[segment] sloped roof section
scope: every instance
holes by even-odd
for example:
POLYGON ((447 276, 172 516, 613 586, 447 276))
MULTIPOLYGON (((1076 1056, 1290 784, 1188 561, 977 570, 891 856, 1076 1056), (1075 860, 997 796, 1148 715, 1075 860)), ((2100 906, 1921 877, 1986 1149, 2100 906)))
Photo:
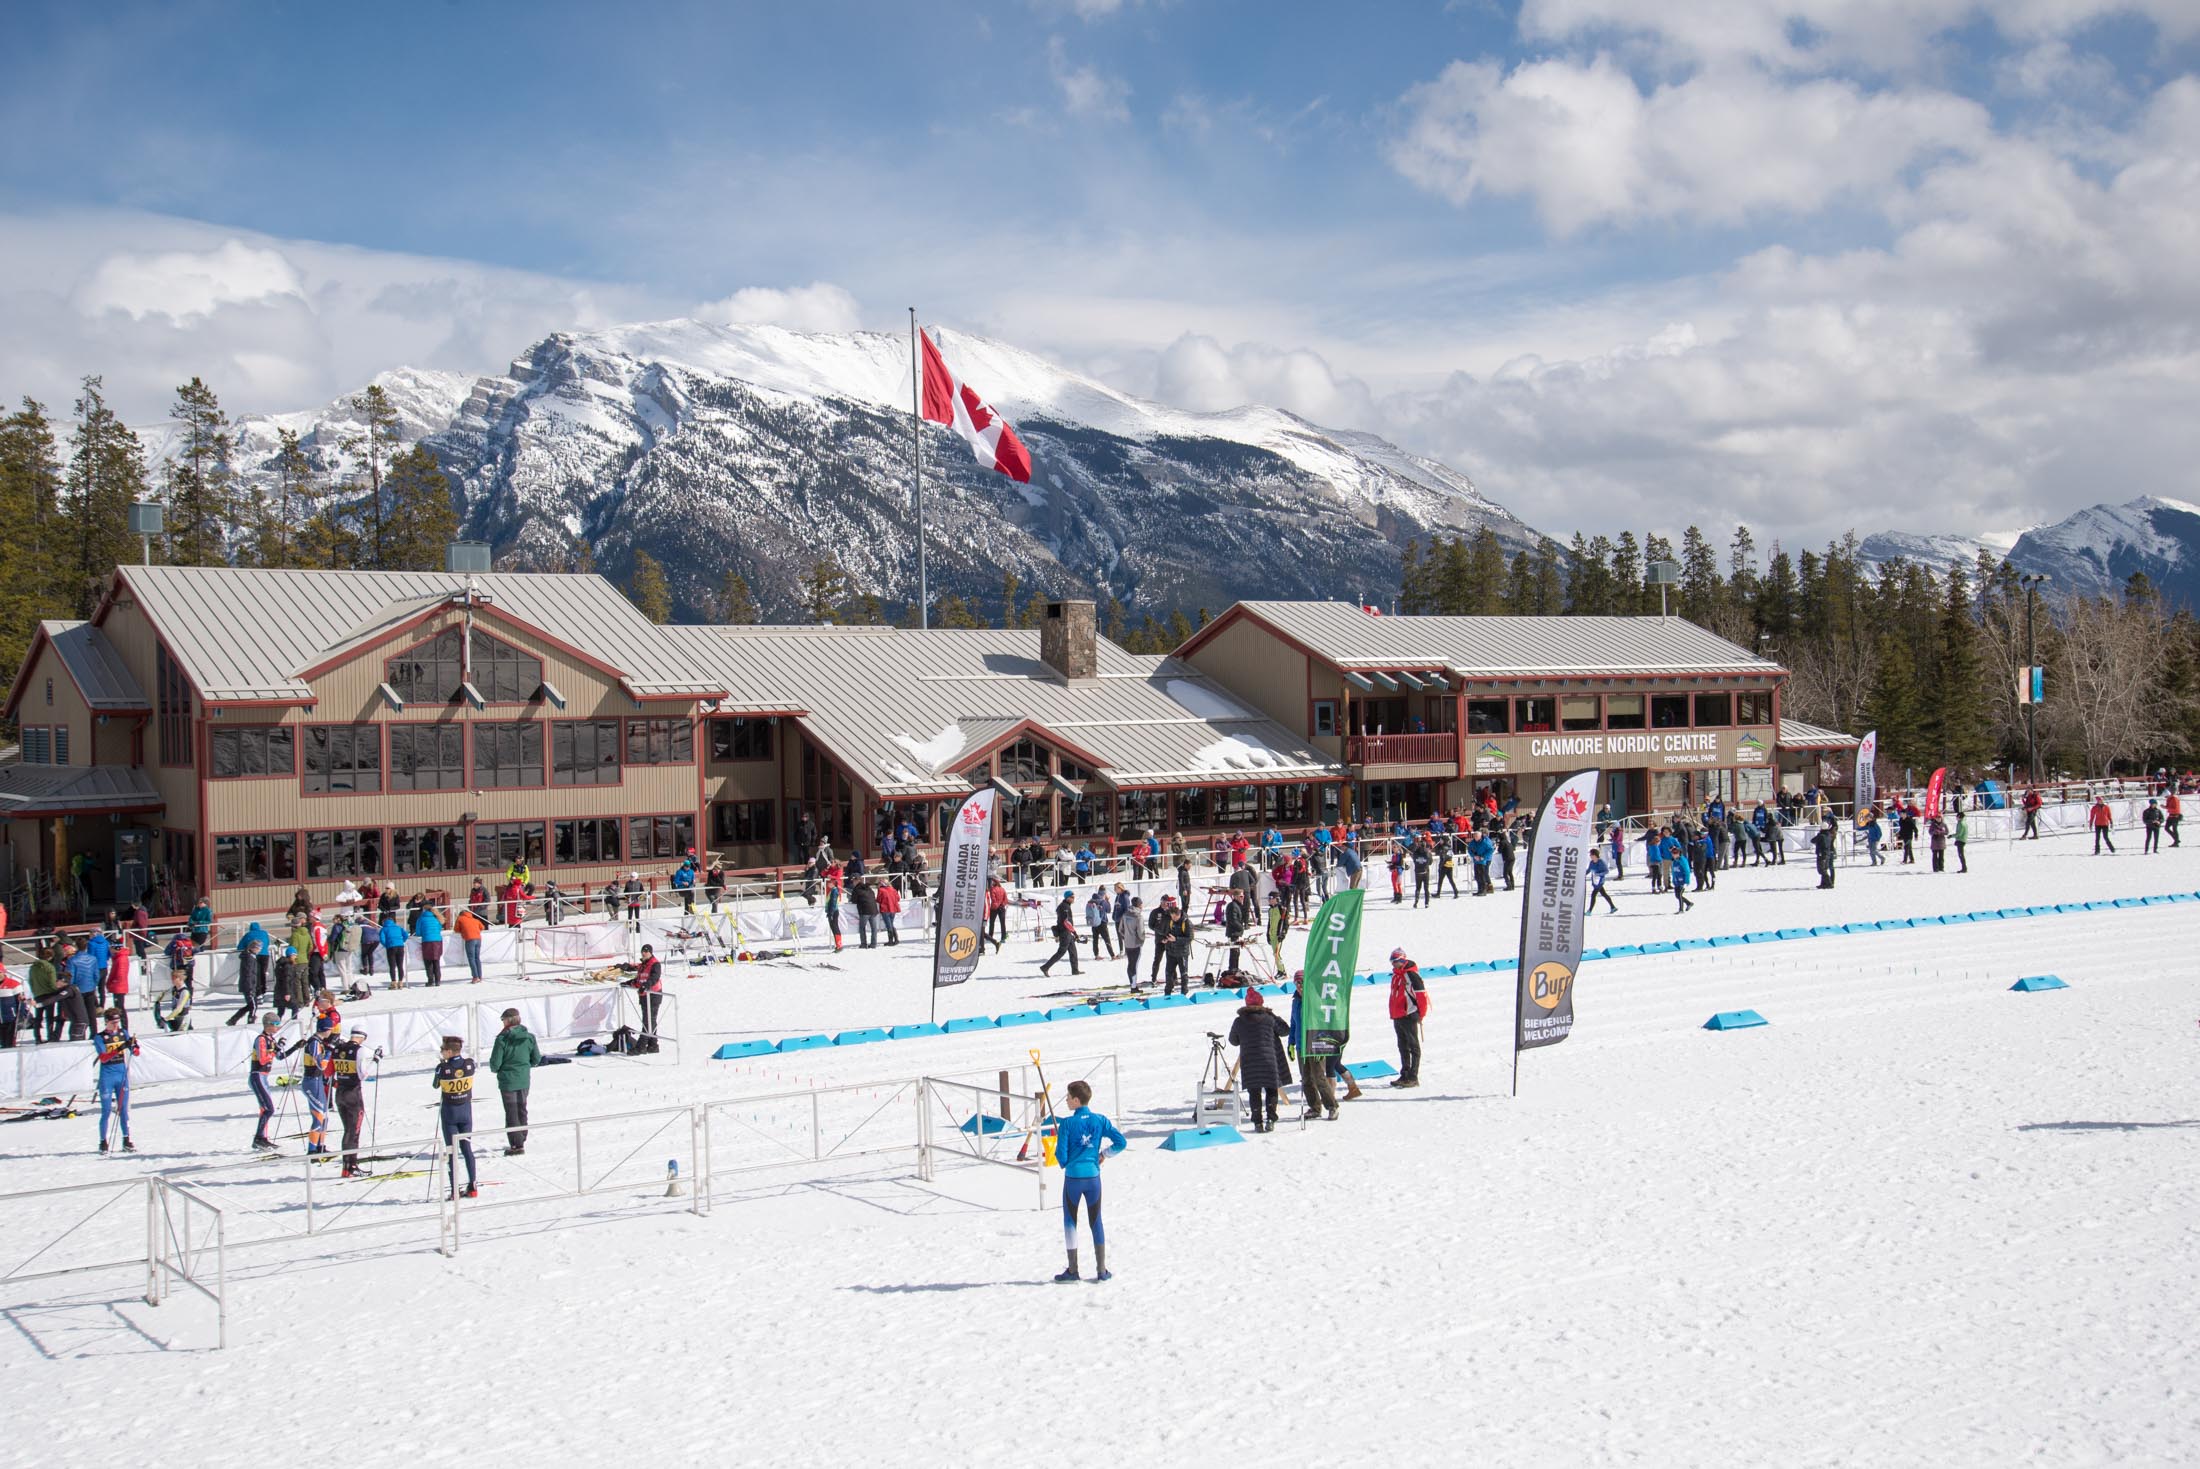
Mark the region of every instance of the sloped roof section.
POLYGON ((1098 645, 1098 677, 1070 686, 1040 658, 1038 631, 803 627, 674 627, 666 631, 690 650, 697 670, 720 678, 736 700, 805 709, 804 726, 879 795, 891 798, 958 795, 971 787, 963 774, 977 755, 1028 721, 1039 738, 1093 755, 1103 784, 1120 788, 1220 782, 1339 779, 1344 771, 1282 725, 1245 709, 1198 670, 1173 658, 1136 656, 1103 639, 1098 645))
POLYGON ((84 813, 162 810, 166 804, 143 771, 135 766, 0 765, 0 812, 9 817, 54 816, 84 813))
MULTIPOLYGON (((1705 673, 1781 676, 1786 671, 1778 664, 1681 618, 1602 616, 1375 616, 1345 602, 1245 601, 1234 606, 1342 668, 1438 668, 1465 678, 1567 677, 1705 673)), ((1179 652, 1191 650, 1210 635, 1205 628, 1179 652)))
POLYGON ((1777 725, 1776 745, 1782 749, 1832 749, 1855 748, 1861 744, 1859 737, 1801 721, 1783 717, 1777 725))
MULTIPOLYGON (((309 699, 312 693, 302 671, 372 642, 462 591, 467 579, 443 573, 359 571, 272 570, 222 567, 124 567, 118 578, 135 592, 201 694, 209 703, 309 699)), ((679 647, 604 578, 591 574, 485 573, 471 579, 494 613, 528 624, 618 674, 635 696, 713 696, 725 690, 684 666, 679 647)))
POLYGON ((38 623, 38 633, 50 644, 90 709, 96 713, 143 712, 151 708, 145 694, 102 632, 88 622, 71 620, 45 620, 38 623))

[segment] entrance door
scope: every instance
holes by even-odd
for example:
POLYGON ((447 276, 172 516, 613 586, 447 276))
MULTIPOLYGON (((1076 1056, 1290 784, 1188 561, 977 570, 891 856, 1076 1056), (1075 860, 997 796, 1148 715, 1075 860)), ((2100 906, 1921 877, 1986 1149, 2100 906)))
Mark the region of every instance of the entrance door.
POLYGON ((114 905, 119 909, 132 905, 145 893, 149 885, 152 845, 150 831, 138 828, 125 828, 115 832, 114 877, 114 905))

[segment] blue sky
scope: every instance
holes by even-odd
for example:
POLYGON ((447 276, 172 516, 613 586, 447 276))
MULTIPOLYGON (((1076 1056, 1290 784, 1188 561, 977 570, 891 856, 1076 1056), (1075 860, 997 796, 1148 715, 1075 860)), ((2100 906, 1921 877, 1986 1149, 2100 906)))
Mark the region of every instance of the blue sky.
POLYGON ((2179 0, 1671 0, 1331 6, 1211 0, 1024 0, 936 5, 198 4, 86 7, 17 2, 0 62, 0 391, 64 404, 76 376, 102 371, 126 412, 157 417, 173 382, 204 373, 237 412, 308 407, 395 363, 492 371, 545 331, 687 312, 824 329, 894 325, 904 304, 1189 408, 1268 400, 1333 426, 1374 430, 1457 465, 1536 525, 1558 532, 1750 520, 1765 535, 1818 540, 1844 529, 2007 530, 2137 492, 2189 497, 2200 313, 2188 261, 2200 235, 2200 5, 2179 0))

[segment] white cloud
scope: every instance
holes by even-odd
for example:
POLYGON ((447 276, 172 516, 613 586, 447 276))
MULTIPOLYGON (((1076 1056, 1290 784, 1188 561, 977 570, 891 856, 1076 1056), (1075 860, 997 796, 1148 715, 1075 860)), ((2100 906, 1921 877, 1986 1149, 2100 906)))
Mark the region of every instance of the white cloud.
POLYGON ((734 324, 772 324, 803 332, 830 333, 854 331, 861 325, 861 313, 855 297, 839 286, 825 282, 814 282, 806 286, 786 288, 751 287, 740 289, 727 298, 698 307, 694 315, 704 320, 734 324))
POLYGON ((1049 73, 1061 96, 1063 107, 1070 115, 1106 121, 1127 121, 1129 86, 1120 79, 1105 76, 1092 66, 1073 66, 1069 61, 1066 48, 1060 37, 1051 37, 1047 49, 1049 73))
POLYGON ((119 251, 102 257, 75 294, 76 305, 88 315, 119 310, 138 320, 156 314, 178 324, 205 317, 224 306, 262 302, 281 297, 304 299, 300 274, 278 250, 256 247, 234 237, 209 250, 144 254, 119 251))
POLYGON ((1251 404, 1280 408, 1328 428, 1374 428, 1379 421, 1370 389, 1357 379, 1341 378, 1319 354, 1304 348, 1281 350, 1250 342, 1225 348, 1211 336, 1186 334, 1162 351, 1156 361, 1151 394, 1163 401, 1198 412, 1218 412, 1251 404))
POLYGON ((1990 131, 1985 109, 1964 99, 1933 92, 1869 92, 1850 82, 1825 78, 1786 85, 1747 67, 1709 71, 1643 92, 1628 71, 1606 55, 1583 62, 1555 58, 1524 63, 1507 72, 1491 62, 1455 62, 1405 95, 1407 126, 1391 148, 1391 161, 1408 180, 1462 205, 1479 192, 1528 196, 1551 231, 1564 236, 1595 225, 1655 220, 1700 220, 1727 225, 1769 213, 1808 214, 1842 199, 1869 199, 1922 161, 1949 150, 1976 148, 1990 131))

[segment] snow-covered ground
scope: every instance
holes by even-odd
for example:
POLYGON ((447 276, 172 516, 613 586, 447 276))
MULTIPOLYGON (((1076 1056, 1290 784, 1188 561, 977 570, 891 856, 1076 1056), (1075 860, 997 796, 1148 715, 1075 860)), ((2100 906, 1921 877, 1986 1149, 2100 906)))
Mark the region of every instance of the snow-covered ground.
MULTIPOLYGON (((1135 1148, 1106 1170, 1113 1282, 1055 1286, 1061 1232, 1025 1174, 965 1167, 919 1182, 909 1154, 723 1182, 705 1218, 661 1198, 663 1144, 643 1144, 656 1179, 627 1193, 475 1213, 454 1259, 436 1254, 433 1213, 397 1184, 416 1226, 238 1252, 230 1261, 231 1347, 217 1353, 203 1302, 136 1303, 128 1275, 0 1288, 0 1361, 14 1404, 0 1463, 226 1462, 315 1439, 364 1464, 520 1452, 535 1461, 992 1462, 1825 1463, 2191 1462, 2200 1456, 2193 1295, 2200 1035, 2191 1022, 2200 902, 1602 961, 1584 969, 1573 1038, 1522 1058, 1520 1097, 1509 1097, 1510 975, 1435 978, 1422 1089, 1373 1088, 1340 1119, 1185 1155, 1156 1147, 1183 1118, 1221 1004, 732 1062, 705 1060, 716 1041, 923 1019, 923 949, 673 973, 686 1039, 678 1064, 605 1058, 537 1073, 537 1121, 927 1074, 991 1073, 1039 1046, 1048 1058, 1116 1056, 1117 1115, 1135 1148), (1749 1005, 1773 1024, 1723 1036, 1699 1028, 1711 1012, 1749 1005), (2016 977, 2046 971, 2069 990, 2011 994, 2016 977)), ((2093 858, 2067 840, 1973 845, 1973 873, 1851 868, 1824 894, 1806 865, 1732 871, 1682 917, 1631 869, 1618 916, 1592 920, 1591 945, 2200 888, 2200 850, 2093 858)), ((140 1159, 96 1159, 90 1118, 0 1126, 6 1190, 227 1161, 251 1126, 237 1087, 179 1083, 139 1099, 140 1159)), ((1369 909, 1362 968, 1401 943, 1429 965, 1513 953, 1518 905, 1502 897, 1393 910, 1384 892, 1369 909)), ((1056 989, 1025 942, 942 998, 941 1015, 1003 1012, 1056 989)), ((246 1236, 297 1210, 287 1183, 203 1175, 246 1236)), ((570 1136, 545 1126, 525 1159, 484 1157, 485 1204, 559 1168, 570 1136)), ((0 1271, 85 1211, 31 1201, 0 1210, 0 1271)), ((424 1128, 425 1075, 415 1067, 385 1079, 381 1132, 424 1128)), ((1355 1057, 1389 1054, 1380 989, 1360 989, 1355 1057)), ((854 1103, 905 1107, 884 1084, 854 1103)))

